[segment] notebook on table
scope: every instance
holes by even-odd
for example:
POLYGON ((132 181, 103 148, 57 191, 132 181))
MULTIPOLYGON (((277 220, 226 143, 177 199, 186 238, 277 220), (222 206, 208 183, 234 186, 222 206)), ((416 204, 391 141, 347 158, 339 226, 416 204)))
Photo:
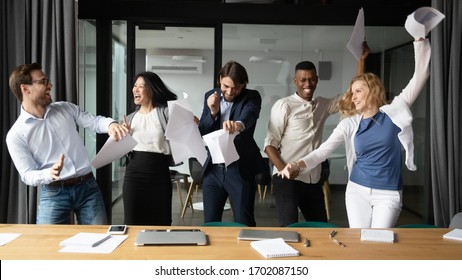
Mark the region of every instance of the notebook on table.
POLYGON ((389 243, 393 243, 394 241, 394 233, 392 230, 380 229, 361 229, 361 233, 360 240, 363 241, 378 242, 389 243))
POLYGON ((287 242, 299 242, 299 236, 298 232, 294 231, 289 231, 267 230, 245 229, 241 229, 238 235, 238 240, 260 240, 280 238, 287 242))
POLYGON ((281 238, 274 239, 270 239, 255 241, 253 241, 249 244, 263 256, 267 258, 273 258, 286 257, 299 256, 299 251, 293 248, 289 245, 281 238))
POLYGON ((165 245, 207 245, 207 239, 205 233, 198 229, 170 229, 168 230, 143 230, 138 233, 135 242, 135 246, 165 245))

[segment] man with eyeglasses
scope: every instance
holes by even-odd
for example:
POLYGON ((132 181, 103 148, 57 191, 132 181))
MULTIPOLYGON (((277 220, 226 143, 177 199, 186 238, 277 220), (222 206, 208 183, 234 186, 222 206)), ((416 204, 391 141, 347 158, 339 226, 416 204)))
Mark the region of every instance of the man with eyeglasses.
POLYGON ((90 113, 83 111, 76 105, 68 102, 52 102, 51 92, 53 85, 38 63, 19 65, 12 71, 9 78, 9 85, 12 92, 21 103, 21 111, 18 118, 11 128, 6 137, 6 141, 9 152, 23 182, 28 185, 35 186, 41 186, 40 199, 37 214, 37 224, 71 224, 71 212, 75 212, 78 224, 107 224, 107 217, 101 192, 92 173, 91 166, 82 140, 76 128, 78 126, 89 129, 97 133, 106 133, 118 140, 123 138, 128 132, 126 128, 113 119, 101 116, 95 116, 90 113))
MULTIPOLYGON (((282 178, 277 175, 279 171, 283 170, 286 164, 297 160, 320 146, 322 138, 324 123, 329 116, 338 112, 338 102, 344 95, 338 95, 332 98, 317 97, 313 98, 318 82, 318 78, 315 65, 309 61, 301 61, 296 66, 293 81, 297 91, 289 96, 279 99, 272 107, 264 145, 264 150, 273 165, 273 187, 279 226, 286 226, 298 222, 299 210, 306 221, 316 221, 327 222, 327 216, 322 185, 329 175, 323 173, 321 164, 309 171, 299 169, 293 171, 289 178, 282 178)), ((358 74, 364 72, 364 61, 368 54, 367 44, 363 44, 363 55, 358 62, 357 69, 358 74)))

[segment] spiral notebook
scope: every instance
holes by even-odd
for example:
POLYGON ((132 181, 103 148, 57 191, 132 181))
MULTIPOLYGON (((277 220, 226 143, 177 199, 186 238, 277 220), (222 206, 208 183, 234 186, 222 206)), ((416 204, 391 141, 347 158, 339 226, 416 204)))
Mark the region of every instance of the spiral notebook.
POLYGON ((394 241, 394 232, 391 230, 371 229, 361 229, 361 241, 379 242, 388 243, 393 243, 394 241))
POLYGON ((250 242, 250 245, 263 256, 266 258, 273 258, 284 257, 299 256, 299 251, 298 251, 286 243, 283 238, 277 238, 273 239, 269 239, 250 242))

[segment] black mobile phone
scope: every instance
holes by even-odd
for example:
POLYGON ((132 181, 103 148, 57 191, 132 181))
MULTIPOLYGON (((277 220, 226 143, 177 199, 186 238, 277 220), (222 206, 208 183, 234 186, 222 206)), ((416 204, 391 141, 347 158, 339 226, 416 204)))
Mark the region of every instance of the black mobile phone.
POLYGON ((112 225, 110 226, 109 227, 107 233, 110 234, 125 234, 127 229, 127 225, 112 225))

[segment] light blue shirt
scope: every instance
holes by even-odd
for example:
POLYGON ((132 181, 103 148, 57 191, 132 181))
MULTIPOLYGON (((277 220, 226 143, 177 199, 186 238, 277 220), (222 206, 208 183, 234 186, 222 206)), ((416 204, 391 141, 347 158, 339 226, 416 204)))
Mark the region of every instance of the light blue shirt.
MULTIPOLYGON (((231 110, 233 103, 234 102, 228 102, 224 100, 223 93, 220 97, 220 104, 221 118, 222 122, 229 120, 231 110)), ((221 125, 222 127, 222 124, 221 125)))
POLYGON ((21 107, 21 113, 20 115, 6 136, 6 141, 9 152, 23 182, 28 185, 37 186, 51 183, 53 180, 50 173, 51 166, 58 162, 61 154, 64 154, 64 165, 60 175, 61 180, 85 175, 91 172, 91 165, 80 135, 77 130, 77 126, 83 127, 98 133, 107 133, 109 125, 115 120, 100 116, 95 116, 90 113, 82 111, 77 105, 67 102, 55 102, 48 106, 43 119, 35 117, 27 112, 21 107))
MULTIPOLYGON (((223 94, 221 94, 220 99, 220 104, 221 118, 221 122, 220 127, 223 128, 223 122, 229 120, 232 106, 233 106, 233 102, 228 102, 224 100, 223 94)), ((235 122, 238 123, 243 127, 242 132, 245 128, 245 126, 243 122, 238 120, 238 121, 235 122)))

